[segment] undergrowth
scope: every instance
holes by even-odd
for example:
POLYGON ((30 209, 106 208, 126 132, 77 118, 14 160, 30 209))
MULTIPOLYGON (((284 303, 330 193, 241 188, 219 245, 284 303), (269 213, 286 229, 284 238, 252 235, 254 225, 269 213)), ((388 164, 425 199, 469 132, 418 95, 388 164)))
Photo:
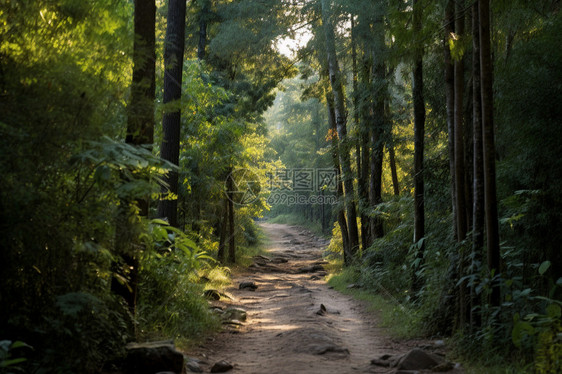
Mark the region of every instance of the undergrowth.
MULTIPOLYGON (((423 336, 420 314, 417 310, 407 303, 401 302, 390 294, 383 295, 380 290, 360 288, 355 287, 361 287, 360 283, 360 269, 357 267, 348 267, 343 269, 338 273, 329 275, 328 279, 328 283, 341 293, 352 296, 356 299, 366 302, 369 310, 379 318, 382 326, 388 328, 391 335, 400 338, 413 338, 423 336), (347 287, 354 284, 353 288, 347 287)), ((339 267, 333 260, 330 265, 333 269, 339 267)))

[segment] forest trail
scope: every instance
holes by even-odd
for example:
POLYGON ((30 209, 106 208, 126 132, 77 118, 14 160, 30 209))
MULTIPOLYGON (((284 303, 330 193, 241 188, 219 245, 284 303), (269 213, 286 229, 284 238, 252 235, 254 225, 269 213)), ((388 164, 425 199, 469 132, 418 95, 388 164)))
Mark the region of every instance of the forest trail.
POLYGON ((243 273, 234 275, 234 287, 227 291, 232 300, 216 302, 217 306, 242 308, 247 311, 247 319, 242 325, 225 328, 223 332, 210 339, 189 354, 201 361, 201 367, 207 372, 216 361, 225 360, 234 366, 232 373, 256 374, 315 373, 329 374, 362 373, 388 373, 394 370, 369 364, 372 359, 386 353, 400 354, 428 342, 418 341, 397 342, 389 338, 372 313, 368 313, 361 303, 330 288, 324 281, 322 254, 328 243, 302 228, 280 224, 260 223, 261 227, 269 238, 267 256, 255 258, 255 262, 243 273), (257 287, 255 291, 237 288, 240 282, 254 282, 257 287))

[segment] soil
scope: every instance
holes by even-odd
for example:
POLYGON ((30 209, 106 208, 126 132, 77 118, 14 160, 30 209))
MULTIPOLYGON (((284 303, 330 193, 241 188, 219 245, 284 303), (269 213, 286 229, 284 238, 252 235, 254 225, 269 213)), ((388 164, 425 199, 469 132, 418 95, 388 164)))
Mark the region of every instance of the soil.
MULTIPOLYGON (((200 361, 200 366, 206 373, 218 361, 224 360, 235 366, 230 372, 244 374, 271 374, 314 373, 331 374, 360 373, 393 373, 394 369, 372 365, 371 360, 385 354, 403 354, 416 347, 433 345, 433 341, 415 340, 402 341, 390 338, 385 328, 381 327, 376 315, 368 311, 363 303, 330 288, 324 280, 326 273, 323 268, 322 254, 328 242, 299 227, 280 224, 261 223, 260 225, 269 238, 267 255, 255 257, 253 265, 242 273, 234 275, 234 287, 226 292, 231 299, 223 298, 213 304, 222 308, 237 307, 247 311, 247 321, 225 324, 224 330, 187 354, 200 361), (258 289, 237 289, 241 282, 254 282, 258 289)), ((459 368, 448 372, 460 374, 459 368)))

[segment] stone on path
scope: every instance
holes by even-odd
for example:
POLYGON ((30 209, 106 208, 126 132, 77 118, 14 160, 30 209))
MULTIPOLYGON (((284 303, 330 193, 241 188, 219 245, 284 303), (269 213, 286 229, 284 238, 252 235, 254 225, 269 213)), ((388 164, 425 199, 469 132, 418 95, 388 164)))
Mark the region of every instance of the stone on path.
POLYGON ((223 318, 229 320, 236 320, 241 322, 245 322, 247 319, 247 313, 245 310, 238 308, 233 307, 229 307, 224 310, 223 318))
POLYGON ((218 361, 220 362, 215 363, 211 369, 211 373, 221 373, 226 372, 232 369, 233 369, 233 365, 228 362, 224 360, 218 361))
POLYGON ((241 282, 239 285, 239 289, 242 290, 244 290, 255 291, 258 287, 254 282, 248 281, 244 281, 246 282, 241 282))
POLYGON ((408 370, 418 370, 431 369, 444 363, 446 363, 444 359, 432 353, 427 352, 420 349, 413 349, 400 358, 397 364, 397 369, 408 370))
POLYGON ((164 341, 162 342, 134 343, 130 343, 126 346, 127 354, 125 360, 125 372, 133 374, 152 374, 160 372, 167 372, 182 373, 184 362, 184 358, 183 354, 176 350, 172 341, 164 341))
POLYGON ((451 370, 454 366, 441 357, 435 354, 416 348, 401 356, 386 354, 372 360, 371 359, 371 364, 385 367, 397 367, 397 373, 404 373, 415 372, 418 370, 427 370, 429 369, 442 372, 451 370))
POLYGON ((198 361, 193 359, 188 359, 185 366, 187 371, 197 373, 201 373, 204 371, 203 370, 200 366, 198 361))

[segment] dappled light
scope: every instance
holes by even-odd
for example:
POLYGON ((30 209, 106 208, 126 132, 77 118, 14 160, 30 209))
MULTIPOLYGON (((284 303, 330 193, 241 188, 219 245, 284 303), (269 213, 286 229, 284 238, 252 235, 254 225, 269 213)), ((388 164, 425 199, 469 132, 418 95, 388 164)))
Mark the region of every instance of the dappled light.
POLYGON ((194 372, 350 374, 418 372, 551 374, 562 372, 562 141, 562 1, 418 0, 95 0, 0 1, 0 373, 175 374, 194 372))

